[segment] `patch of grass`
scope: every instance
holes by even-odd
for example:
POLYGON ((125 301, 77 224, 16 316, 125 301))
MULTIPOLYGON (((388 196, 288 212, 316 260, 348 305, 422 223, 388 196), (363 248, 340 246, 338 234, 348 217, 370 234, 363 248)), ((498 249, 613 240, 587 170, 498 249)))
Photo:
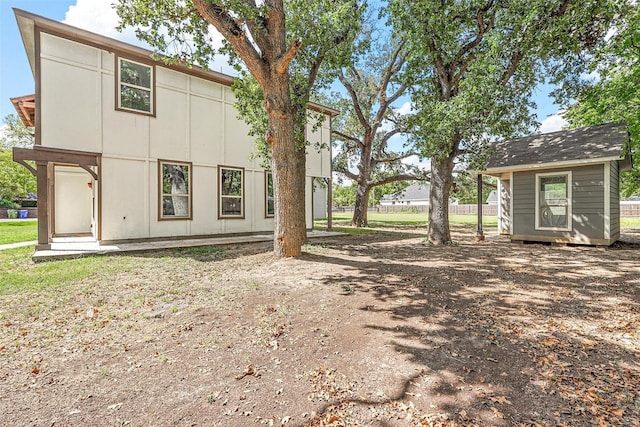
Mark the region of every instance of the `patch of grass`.
MULTIPOLYGON (((428 218, 427 213, 403 212, 386 213, 374 212, 369 212, 368 217, 369 227, 376 227, 381 226, 385 227, 402 226, 426 226, 428 222, 428 218)), ((477 225, 477 214, 461 215, 455 215, 451 214, 449 218, 451 225, 477 225)), ((340 224, 344 222, 344 225, 348 224, 352 218, 352 212, 337 212, 333 214, 333 219, 340 224)), ((497 227, 497 217, 484 215, 483 218, 483 226, 492 227, 497 227)), ((337 229, 340 227, 333 227, 337 231, 349 232, 354 228, 337 229)), ((326 220, 321 220, 320 224, 326 225, 326 220)))
POLYGON ((208 260, 219 259, 224 252, 223 248, 214 246, 195 246, 197 247, 176 248, 171 250, 171 252, 177 255, 182 256, 187 256, 195 258, 199 260, 208 260))
POLYGON ((621 218, 620 223, 621 227, 626 228, 640 228, 640 217, 625 217, 621 218))
POLYGON ((37 221, 18 221, 14 222, 0 222, 0 244, 16 243, 37 240, 37 221))
POLYGON ((376 230, 365 228, 343 227, 337 227, 333 226, 333 231, 345 233, 350 234, 375 234, 376 230))
POLYGON ((13 294, 24 291, 31 292, 41 290, 48 287, 63 287, 68 284, 72 283, 97 274, 104 275, 116 272, 130 270, 132 258, 120 256, 116 257, 88 257, 40 263, 34 263, 31 257, 33 252, 32 248, 24 247, 0 251, 0 295, 13 294))

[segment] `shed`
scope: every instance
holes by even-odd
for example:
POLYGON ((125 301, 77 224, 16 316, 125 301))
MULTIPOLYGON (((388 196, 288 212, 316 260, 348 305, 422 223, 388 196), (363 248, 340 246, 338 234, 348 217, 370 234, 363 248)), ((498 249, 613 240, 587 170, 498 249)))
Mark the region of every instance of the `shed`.
POLYGON ((619 172, 631 170, 633 166, 629 148, 629 135, 626 124, 607 124, 529 136, 496 143, 483 174, 498 177, 498 226, 500 233, 509 235, 511 240, 566 243, 593 245, 611 245, 620 237, 619 172))

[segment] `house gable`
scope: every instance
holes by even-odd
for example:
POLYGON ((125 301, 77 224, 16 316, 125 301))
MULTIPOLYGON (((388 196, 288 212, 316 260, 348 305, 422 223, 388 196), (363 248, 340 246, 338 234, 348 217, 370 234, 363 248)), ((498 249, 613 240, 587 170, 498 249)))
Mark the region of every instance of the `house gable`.
MULTIPOLYGON (((97 165, 90 165, 84 188, 90 190, 96 202, 93 209, 96 226, 92 231, 98 240, 107 241, 244 233, 271 232, 274 218, 267 214, 265 205, 266 191, 264 167, 255 155, 254 138, 249 135, 249 126, 239 119, 230 85, 234 78, 216 72, 165 63, 152 59, 152 52, 16 9, 16 16, 36 81, 35 110, 36 144, 39 148, 61 152, 93 152, 101 158, 97 165), (242 171, 242 212, 236 215, 217 215, 221 210, 219 167, 242 171), (163 165, 184 167, 183 175, 188 177, 188 192, 166 186, 162 169, 163 165), (119 97, 123 84, 137 96, 150 97, 149 107, 124 108, 119 97), (141 80, 119 78, 118 69, 121 60, 143 65, 141 80), (189 206, 185 212, 170 203, 189 206)), ((311 188, 314 177, 331 178, 330 137, 331 117, 338 111, 311 103, 308 108, 315 114, 322 114, 325 119, 319 126, 307 125, 307 136, 311 144, 308 150, 305 188, 311 188)), ((47 179, 55 180, 56 159, 38 164, 39 203, 53 215, 54 204, 46 205, 47 179)), ((308 189, 306 204, 307 227, 312 228, 311 193, 308 189)), ((38 238, 42 248, 51 237, 45 229, 38 238)), ((76 164, 62 159, 61 163, 76 164)), ((65 201, 56 198, 57 205, 65 201)))

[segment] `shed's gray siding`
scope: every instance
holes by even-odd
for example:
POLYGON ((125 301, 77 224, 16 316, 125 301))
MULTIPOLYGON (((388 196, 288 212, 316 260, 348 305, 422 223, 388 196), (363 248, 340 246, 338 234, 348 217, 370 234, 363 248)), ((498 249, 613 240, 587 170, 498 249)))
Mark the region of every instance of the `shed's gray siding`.
POLYGON ((610 164, 610 236, 612 241, 617 240, 620 236, 620 214, 619 191, 619 165, 617 161, 612 161, 610 164))
POLYGON ((604 243, 604 164, 598 164, 564 169, 544 170, 513 172, 513 232, 512 239, 517 240, 527 240, 538 237, 546 241, 570 241, 578 243, 590 243, 600 244, 604 243), (572 171, 572 231, 535 230, 535 202, 536 174, 548 172, 561 172, 572 171))

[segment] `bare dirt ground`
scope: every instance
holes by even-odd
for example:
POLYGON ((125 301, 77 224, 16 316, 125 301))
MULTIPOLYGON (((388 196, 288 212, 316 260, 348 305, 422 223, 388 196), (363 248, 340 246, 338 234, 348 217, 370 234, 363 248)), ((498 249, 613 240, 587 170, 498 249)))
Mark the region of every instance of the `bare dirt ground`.
POLYGON ((512 244, 497 235, 477 244, 468 228, 454 232, 458 244, 441 248, 425 244, 423 235, 410 228, 375 234, 349 235, 310 243, 300 259, 274 260, 268 244, 236 246, 220 251, 201 249, 147 253, 133 257, 113 257, 112 263, 129 262, 132 267, 123 273, 99 272, 71 285, 0 296, 0 424, 8 426, 248 426, 252 425, 321 426, 538 426, 640 426, 640 245, 618 245, 610 249, 512 244))

